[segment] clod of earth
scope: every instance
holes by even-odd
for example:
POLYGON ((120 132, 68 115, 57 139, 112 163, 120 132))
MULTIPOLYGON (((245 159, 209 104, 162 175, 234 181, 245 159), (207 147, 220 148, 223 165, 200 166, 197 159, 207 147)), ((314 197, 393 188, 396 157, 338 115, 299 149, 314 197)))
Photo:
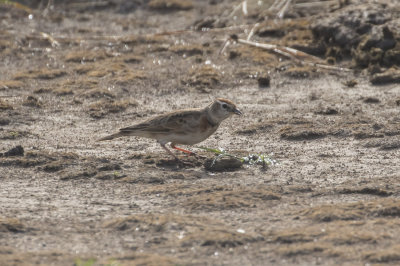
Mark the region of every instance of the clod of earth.
POLYGON ((240 159, 232 157, 224 156, 219 156, 219 157, 207 159, 204 163, 205 170, 218 172, 227 171, 233 171, 239 169, 243 164, 243 163, 240 159))
POLYGON ((382 73, 378 73, 373 75, 370 80, 372 84, 377 85, 382 85, 390 83, 400 83, 400 70, 395 68, 391 68, 386 71, 382 73))
POLYGON ((3 153, 0 153, 0 156, 8 157, 13 156, 23 156, 24 154, 24 150, 22 146, 19 145, 3 153))

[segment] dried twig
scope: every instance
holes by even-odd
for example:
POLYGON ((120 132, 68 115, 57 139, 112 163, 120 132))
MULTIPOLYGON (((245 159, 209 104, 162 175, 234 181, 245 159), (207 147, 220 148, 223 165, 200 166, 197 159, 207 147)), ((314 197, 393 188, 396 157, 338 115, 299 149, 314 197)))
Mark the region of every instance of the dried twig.
POLYGON ((269 6, 268 10, 272 10, 275 9, 276 5, 281 2, 280 0, 276 0, 269 6))
POLYGON ((285 4, 285 0, 284 1, 280 0, 275 0, 273 4, 269 7, 269 10, 277 10, 281 9, 284 4, 285 4))
POLYGON ((241 3, 234 7, 233 11, 226 17, 230 18, 228 17, 233 17, 240 8, 242 7, 243 3, 242 1, 241 3))
POLYGON ((242 11, 245 16, 249 15, 248 14, 247 5, 247 0, 244 0, 242 3, 242 11))
POLYGON ((252 28, 247 37, 248 42, 252 37, 254 34, 255 30, 259 25, 261 23, 256 23, 252 28))
POLYGON ((40 34, 43 38, 47 39, 52 46, 53 47, 59 47, 60 45, 58 41, 56 40, 50 35, 46 33, 42 32, 40 32, 40 34))
POLYGON ((321 60, 317 57, 310 55, 298 50, 288 47, 272 44, 255 42, 242 39, 237 39, 237 42, 240 43, 248 45, 265 49, 271 51, 275 52, 275 53, 283 55, 290 58, 295 57, 292 59, 301 60, 297 57, 301 57, 302 59, 306 59, 316 62, 314 61, 319 61, 321 60))
POLYGON ((43 16, 47 16, 49 13, 50 12, 53 10, 54 6, 54 0, 48 0, 47 4, 45 8, 42 13, 43 16))
POLYGON ((281 46, 272 44, 255 42, 242 39, 235 38, 231 38, 239 43, 260 48, 268 50, 286 57, 292 60, 297 64, 314 66, 320 68, 329 70, 342 71, 351 72, 351 69, 339 67, 331 66, 324 64, 322 60, 319 58, 303 52, 289 47, 281 46))
POLYGON ((337 0, 333 0, 331 1, 316 1, 312 2, 296 3, 293 4, 294 7, 305 8, 312 8, 324 6, 337 5, 338 5, 338 1, 337 0))
POLYGON ((227 38, 224 43, 220 51, 219 50, 219 55, 223 54, 226 49, 231 43, 231 39, 229 38, 227 38))
POLYGON ((286 0, 286 3, 285 4, 280 10, 277 14, 277 17, 280 19, 282 19, 284 16, 291 3, 292 0, 286 0))

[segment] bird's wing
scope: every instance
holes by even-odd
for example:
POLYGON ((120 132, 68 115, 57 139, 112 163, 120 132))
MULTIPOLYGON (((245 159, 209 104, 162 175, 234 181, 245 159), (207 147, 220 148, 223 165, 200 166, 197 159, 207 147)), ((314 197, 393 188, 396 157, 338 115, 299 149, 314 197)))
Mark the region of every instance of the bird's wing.
POLYGON ((126 133, 130 132, 145 131, 151 133, 176 133, 192 131, 200 122, 202 114, 200 110, 195 109, 191 110, 186 110, 174 112, 167 114, 158 116, 148 120, 144 122, 133 126, 120 129, 120 132, 124 132, 126 133))

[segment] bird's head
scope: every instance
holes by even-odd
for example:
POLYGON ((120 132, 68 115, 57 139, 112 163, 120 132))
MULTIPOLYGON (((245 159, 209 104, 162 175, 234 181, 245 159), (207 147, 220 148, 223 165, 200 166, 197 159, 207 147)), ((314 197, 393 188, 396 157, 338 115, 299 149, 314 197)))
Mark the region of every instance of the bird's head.
POLYGON ((214 101, 209 107, 209 114, 212 120, 218 123, 222 122, 225 119, 229 117, 234 114, 238 115, 242 115, 242 113, 236 106, 232 101, 226 99, 220 98, 218 98, 214 100, 214 101))

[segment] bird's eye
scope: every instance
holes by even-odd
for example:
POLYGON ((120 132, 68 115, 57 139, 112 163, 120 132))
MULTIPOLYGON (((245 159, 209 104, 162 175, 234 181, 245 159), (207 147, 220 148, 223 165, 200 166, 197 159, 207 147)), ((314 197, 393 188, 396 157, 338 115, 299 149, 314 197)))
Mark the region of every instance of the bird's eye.
POLYGON ((227 104, 223 103, 225 104, 222 104, 222 107, 225 109, 227 109, 228 105, 227 107, 227 104))

